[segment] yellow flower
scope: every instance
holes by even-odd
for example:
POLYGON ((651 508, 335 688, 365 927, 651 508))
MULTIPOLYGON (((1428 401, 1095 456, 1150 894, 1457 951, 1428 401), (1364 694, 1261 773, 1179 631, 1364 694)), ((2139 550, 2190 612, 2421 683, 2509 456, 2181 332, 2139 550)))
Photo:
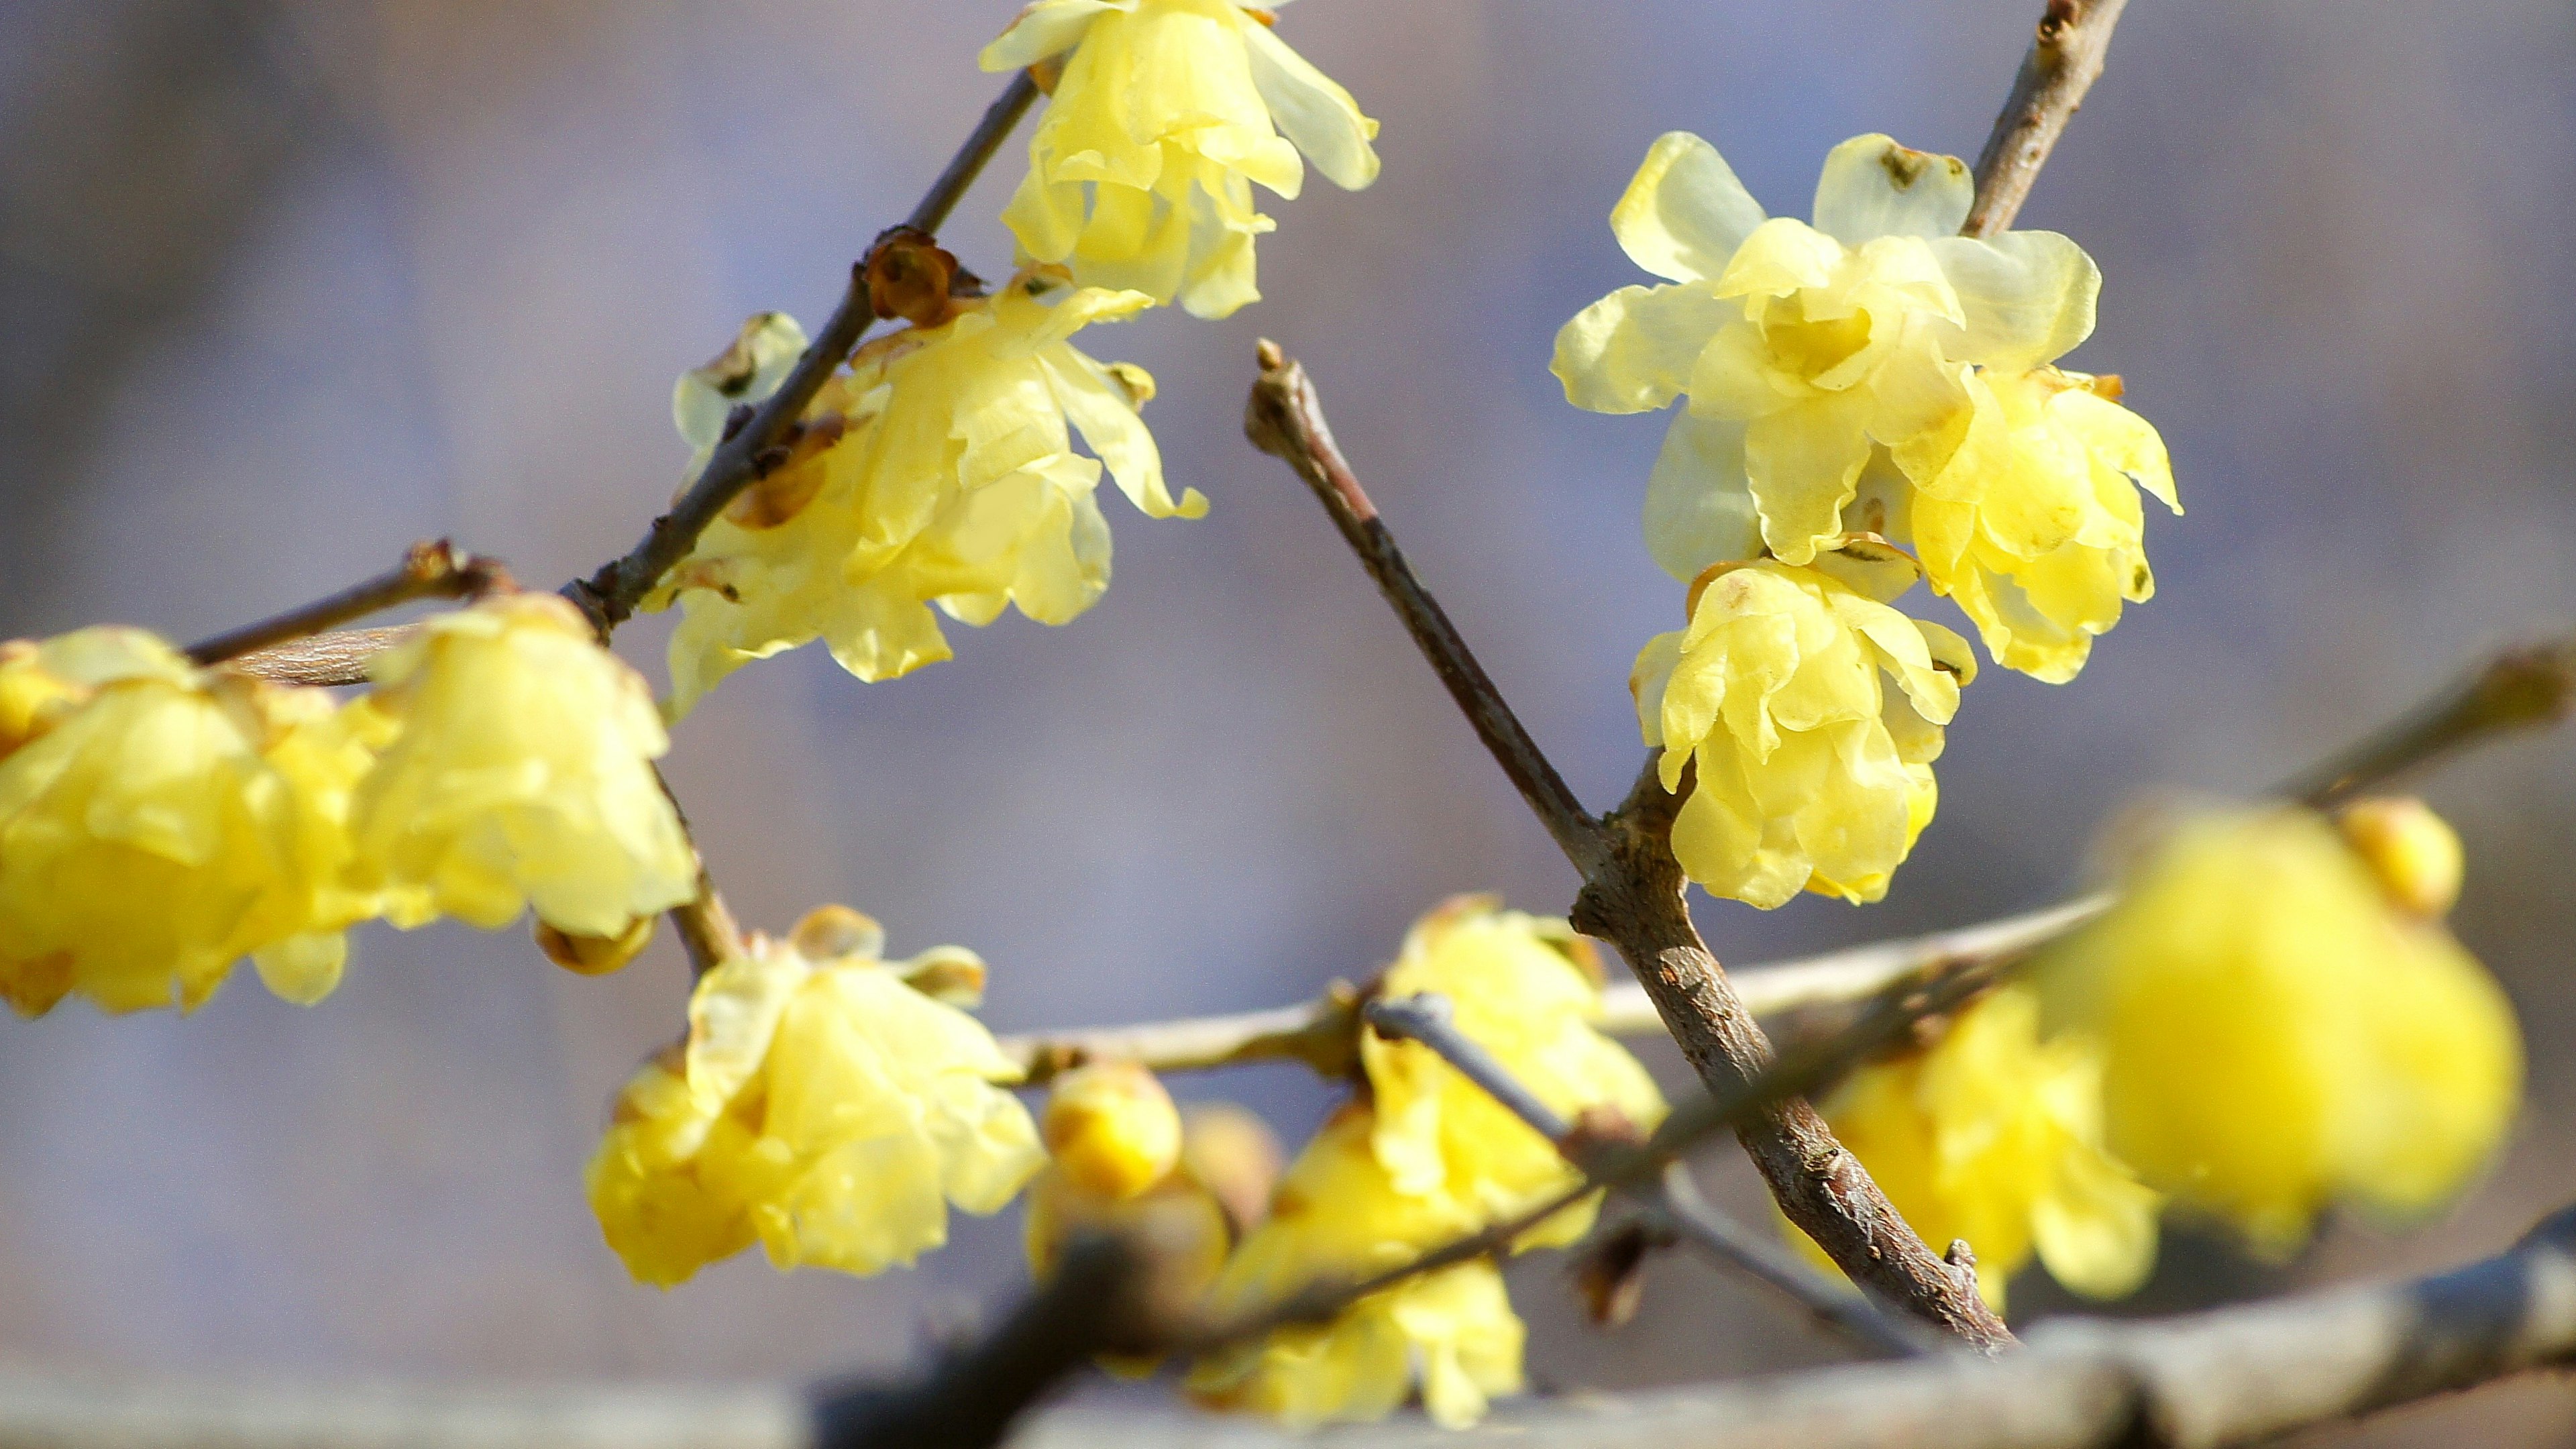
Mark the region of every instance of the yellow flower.
MULTIPOLYGON (((1198 1362, 1187 1381, 1190 1394, 1209 1406, 1263 1413, 1299 1426, 1380 1418, 1401 1405, 1417 1386, 1430 1416, 1445 1426, 1462 1427, 1482 1417, 1490 1397, 1519 1391, 1524 1333, 1493 1263, 1477 1260, 1422 1275, 1362 1299, 1327 1325, 1282 1328, 1259 1341, 1224 1349, 1198 1362)), ((1266 1221, 1239 1247, 1212 1294, 1218 1312, 1247 1312, 1274 1304, 1321 1278, 1349 1279, 1400 1266, 1477 1225, 1464 1207, 1446 1196, 1416 1196, 1397 1191, 1372 1144, 1375 1122, 1366 1106, 1352 1103, 1330 1120, 1289 1169, 1266 1221)))
MULTIPOLYGON (((638 1280, 667 1287, 758 1240, 781 1270, 808 1264, 865 1275, 914 1259, 947 1239, 946 1203, 982 1215, 1003 1208, 1045 1160, 1028 1113, 1003 1086, 1019 1074, 976 1020, 905 983, 925 963, 881 961, 882 935, 869 919, 837 906, 811 913, 786 943, 755 935, 749 953, 707 972, 693 993, 687 1042, 641 1070, 621 1094, 613 1123, 585 1172, 589 1199, 608 1242, 638 1280)), ((950 946, 932 956, 967 956, 950 946)))
MULTIPOLYGON (((1086 324, 1129 316, 1148 303, 1140 293, 1065 288, 1054 274, 1026 273, 989 298, 959 300, 941 325, 907 328, 868 345, 816 399, 788 463, 710 528, 645 608, 680 606, 684 617, 669 646, 676 716, 741 664, 822 638, 841 665, 862 680, 890 679, 951 654, 930 606, 979 627, 1012 605, 1042 623, 1066 624, 1098 598, 1110 579, 1110 533, 1093 497, 1104 467, 1133 503, 1151 517, 1202 517, 1208 503, 1195 489, 1170 497, 1155 442, 1136 413, 1153 388, 1142 369, 1093 361, 1068 340, 1086 324), (1096 458, 1071 451, 1077 430, 1096 458)), ((716 442, 728 396, 702 372, 682 379, 675 415, 702 457, 716 442)), ((737 349, 752 356, 742 396, 776 386, 756 362, 802 346, 774 317, 754 318, 737 349)))
POLYGON ((1378 130, 1349 94, 1273 35, 1264 18, 1230 0, 1036 0, 980 57, 986 71, 1010 70, 1064 57, 1051 101, 1031 140, 1031 169, 1002 216, 1027 254, 1041 262, 1063 264, 1084 284, 1134 290, 1205 318, 1223 317, 1256 298, 1254 239, 1274 226, 1254 209, 1252 182, 1293 200, 1303 184, 1299 151, 1345 190, 1369 186, 1380 165, 1369 143, 1378 130))
POLYGON ((1934 811, 1936 789, 1931 767, 1974 664, 1963 641, 1942 626, 1909 618, 1886 604, 1913 581, 1911 560, 1866 536, 1853 536, 1806 568, 1770 561, 1712 568, 1695 590, 1688 629, 1658 636, 1642 650, 1630 679, 1646 744, 1661 748, 1660 773, 1667 789, 1679 790, 1686 768, 1697 772, 1672 829, 1672 848, 1689 877, 1712 891, 1768 909, 1784 904, 1803 888, 1860 902, 1878 899, 1934 811))
MULTIPOLYGON (((1451 1001, 1456 1026, 1570 1125, 1588 1111, 1609 1111, 1642 1131, 1658 1125, 1668 1109, 1652 1079, 1624 1048, 1589 1024, 1599 1015, 1600 967, 1591 946, 1564 922, 1501 909, 1493 897, 1465 896, 1449 901, 1416 923, 1380 988, 1389 999, 1436 992, 1451 1001)), ((1397 1192, 1414 1196, 1447 1195, 1484 1221, 1515 1214, 1573 1185, 1579 1176, 1555 1147, 1425 1046, 1366 1033, 1360 1037, 1361 1059, 1376 1101, 1372 1148, 1397 1192)), ((1552 1218, 1516 1246, 1563 1246, 1589 1230, 1597 1199, 1552 1218)))
MULTIPOLYGON (((1232 1223, 1216 1195, 1190 1171, 1184 1160, 1184 1123, 1178 1108, 1152 1072, 1133 1062, 1103 1062, 1078 1068, 1055 1079, 1040 1130, 1051 1160, 1029 1187, 1024 1243, 1032 1271, 1040 1280, 1052 1276, 1071 1242, 1082 1233, 1112 1232, 1133 1236, 1153 1258, 1156 1290, 1176 1303, 1192 1303, 1217 1279, 1232 1246, 1232 1223)), ((1151 1373, 1157 1357, 1104 1358, 1104 1365, 1124 1377, 1151 1373)))
POLYGON ((2180 1205, 2229 1221, 2260 1251, 2285 1254, 2304 1240, 2318 1211, 2343 1200, 2396 1219, 2424 1215, 2457 1192, 2490 1157, 2517 1108, 2522 1050, 2511 1007, 2491 977, 2437 924, 2405 911, 2329 823, 2304 809, 2277 807, 2218 812, 2182 823, 2142 861, 2113 911, 2051 953, 2037 966, 2055 1017, 2086 1030, 2103 1044, 2109 1147, 2180 1205))
POLYGON ((1909 532, 1935 590, 1956 597, 1997 662, 2049 682, 2065 682, 2080 672, 2095 637, 2119 619, 2123 602, 2150 598, 2154 584, 2144 551, 2140 488, 2180 513, 2167 453, 2154 427, 2118 404, 2119 381, 2043 367, 2026 373, 1972 372, 1965 381, 1972 405, 1942 428, 1895 445, 1894 459, 1913 483, 1909 532))
POLYGON ((695 890, 695 857, 651 764, 669 744, 642 678, 600 646, 579 613, 554 594, 511 594, 435 617, 370 666, 378 688, 353 708, 379 714, 395 737, 356 794, 353 823, 362 876, 386 892, 386 916, 407 929, 445 914, 487 930, 506 925, 531 905, 543 922, 574 935, 619 937, 637 920, 690 899, 695 890))
MULTIPOLYGON (((2039 997, 2027 987, 2007 985, 1961 1013, 1936 1045, 1913 1058, 1861 1068, 1824 1105, 1829 1123, 1919 1235, 1937 1246, 1964 1238, 1976 1254, 1979 1292, 2000 1313, 2008 1278, 2036 1254, 2054 1278, 2076 1292, 2100 1299, 2124 1296, 2142 1284, 2155 1260, 2159 1198, 2104 1148, 2099 1046, 2076 1032, 2041 1041, 2039 997)), ((1794 1239, 1821 1262, 1822 1252, 1792 1228, 1794 1239)))
POLYGON ((1881 134, 1853 138, 1828 155, 1815 196, 1814 225, 1766 216, 1716 151, 1701 138, 1677 131, 1658 139, 1611 215, 1612 229, 1629 257, 1668 285, 1625 287, 1582 312, 1560 331, 1553 368, 1575 406, 1616 414, 1659 409, 1686 392, 1653 473, 1646 508, 1648 542, 1658 562, 1678 579, 1762 551, 1802 564, 1838 534, 1872 452, 1938 428, 1970 405, 1965 383, 1971 366, 2016 374, 2052 361, 2092 331, 2099 272, 2073 241, 2051 232, 2010 232, 1983 240, 1955 236, 1974 196, 1968 169, 1956 159, 1907 150, 1881 134))
POLYGON ((201 1004, 246 953, 278 996, 309 1004, 336 986, 346 952, 342 929, 370 913, 371 901, 346 887, 348 789, 372 757, 358 727, 320 691, 288 689, 227 672, 201 670, 142 630, 105 627, 81 630, 46 642, 0 644, 0 995, 22 1014, 38 1015, 75 990, 111 1012, 201 1004))

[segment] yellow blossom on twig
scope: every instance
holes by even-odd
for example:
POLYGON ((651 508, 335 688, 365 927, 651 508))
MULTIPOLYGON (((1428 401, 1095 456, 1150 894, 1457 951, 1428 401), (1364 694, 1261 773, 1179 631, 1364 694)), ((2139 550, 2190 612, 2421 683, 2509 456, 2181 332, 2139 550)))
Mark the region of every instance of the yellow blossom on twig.
POLYGON ((980 57, 986 70, 1013 69, 1061 59, 1052 99, 1031 141, 1031 168, 1003 216, 1029 257, 1066 266, 1084 284, 1139 291, 1161 305, 1177 301, 1197 317, 1223 317, 1256 298, 1254 241, 1274 223, 1254 210, 1253 183, 1291 199, 1302 189, 1301 153, 1338 186, 1356 190, 1373 182, 1380 164, 1370 144, 1378 129, 1347 93, 1274 35, 1262 15, 1231 0, 1036 0, 980 57))
POLYGON ((2523 1054, 2511 1006, 2487 972, 2442 927, 2399 899, 2325 819, 2294 807, 2225 810, 2182 822, 2141 860, 2115 908, 2034 966, 2055 1018, 2088 1031, 2103 1047, 2109 1146, 2178 1204, 2233 1224, 2257 1250, 2282 1255, 2303 1242, 2322 1208, 2343 1201, 2398 1219, 2421 1216, 2448 1200, 2488 1161, 2517 1108, 2523 1054))
POLYGON ((144 631, 99 626, 46 641, 0 643, 0 999, 33 1016, 74 991, 112 1012, 202 1004, 246 953, 277 995, 309 1004, 337 985, 346 951, 342 929, 372 913, 372 901, 347 885, 349 789, 373 759, 366 724, 323 694, 196 666, 144 631))
MULTIPOLYGON (((1018 1075, 980 1022, 906 984, 927 960, 886 963, 876 923, 845 908, 827 906, 809 915, 787 942, 755 935, 748 954, 715 967, 695 987, 686 1042, 650 1063, 629 1082, 586 1176, 589 1199, 608 1241, 638 1280, 667 1287, 758 1240, 781 1270, 808 1264, 866 1275, 913 1259, 947 1240, 947 1203, 983 1215, 1004 1207, 1044 1162, 1035 1127, 1005 1085, 1018 1075)), ((967 956, 959 947, 941 947, 930 957, 967 956)))
POLYGON ((1660 772, 1666 789, 1679 790, 1686 770, 1695 774, 1671 831, 1672 849, 1688 876, 1714 892, 1773 909, 1805 889, 1858 901, 1877 900, 1933 813, 1938 796, 1931 767, 1974 664, 1963 639, 1938 625, 1910 618, 1886 604, 1914 580, 1912 561, 1875 539, 1855 536, 1803 568, 1773 561, 1714 567, 1696 588, 1688 628, 1658 636, 1642 650, 1630 679, 1646 744, 1661 748, 1660 772))
MULTIPOLYGON (((1988 1303, 2002 1312, 2008 1278, 2035 1255, 2062 1285, 2095 1299, 2123 1297, 2142 1284, 2156 1259, 2158 1196, 2104 1147, 2100 1049, 2079 1032, 2041 1040, 2039 997, 2026 986, 2003 987, 1961 1013, 1932 1048, 1903 1060, 1862 1067, 1823 1105, 1829 1124, 1919 1235, 1937 1248, 1965 1239, 1975 1254, 1978 1287, 1988 1303)), ((1795 1237, 1818 1261, 1827 1261, 1802 1234, 1795 1237)))

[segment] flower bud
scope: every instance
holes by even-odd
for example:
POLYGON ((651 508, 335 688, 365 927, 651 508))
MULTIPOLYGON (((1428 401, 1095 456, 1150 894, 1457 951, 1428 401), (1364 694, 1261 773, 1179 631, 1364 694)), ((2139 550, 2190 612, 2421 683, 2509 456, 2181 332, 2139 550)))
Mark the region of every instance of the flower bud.
POLYGON ((1149 1070, 1133 1062, 1102 1062, 1076 1069, 1056 1079, 1043 1120, 1042 1138, 1064 1176, 1083 1190, 1114 1201, 1134 1197, 1168 1176, 1180 1162, 1183 1124, 1168 1092, 1149 1070))
POLYGON ((653 938, 659 917, 647 915, 636 918, 624 931, 612 936, 579 935, 563 931, 539 919, 533 923, 533 939, 548 959, 559 966, 582 975, 603 975, 616 972, 640 955, 653 938))
POLYGON ((2459 896, 2464 872, 2464 853, 2457 833, 2417 797, 2369 797, 2351 804, 2337 818, 2342 834, 2367 863, 2391 900, 2402 909, 2428 920, 2446 915, 2459 896))
POLYGON ((1267 1214, 1270 1198, 1285 1161, 1280 1143, 1262 1118, 1248 1109, 1231 1103, 1207 1103, 1190 1106, 1183 1118, 1182 1161, 1187 1172, 1219 1202, 1238 1236, 1258 1225, 1267 1214))

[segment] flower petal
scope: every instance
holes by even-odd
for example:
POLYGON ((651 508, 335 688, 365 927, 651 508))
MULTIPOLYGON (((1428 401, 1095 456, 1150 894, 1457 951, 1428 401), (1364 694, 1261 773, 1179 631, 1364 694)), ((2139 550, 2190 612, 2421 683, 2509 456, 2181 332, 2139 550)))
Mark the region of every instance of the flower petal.
POLYGON ((1766 219, 1764 213, 1714 147, 1693 133, 1674 131, 1656 140, 1610 215, 1611 228, 1627 255, 1647 272, 1676 281, 1704 280, 1719 275, 1742 242, 1766 219))
POLYGON ((1349 92, 1306 61, 1266 26, 1248 17, 1241 26, 1253 81, 1280 132, 1329 179, 1348 191, 1371 185, 1379 173, 1380 161, 1369 143, 1378 132, 1378 122, 1364 115, 1349 92))
POLYGON ((1946 237, 1956 235, 1974 200, 1974 183, 1967 166, 1957 158, 1908 149, 1881 133, 1846 140, 1828 155, 1816 191, 1814 226, 1853 247, 1879 236, 1946 237))
POLYGON ((2008 371, 2025 371, 2055 360, 2093 331, 2101 273, 2088 255, 2070 239, 2051 231, 2006 232, 1991 238, 1940 237, 1929 245, 1960 301, 1965 326, 1939 328, 1946 356, 2008 371))
POLYGON ((1664 407, 1686 386, 1700 352, 1736 310, 1701 287, 1685 286, 1624 287, 1586 308, 1559 330, 1551 367, 1573 405, 1600 413, 1633 413, 1664 407))
POLYGON ((1674 578, 1688 582, 1713 563, 1753 558, 1763 549, 1760 526, 1744 465, 1744 423, 1704 417, 1683 409, 1674 416, 1654 466, 1644 506, 1645 538, 1655 562, 1674 578))
POLYGON ((1841 508, 1855 496, 1860 474, 1869 457, 1870 443, 1856 405, 1840 396, 1827 395, 1791 406, 1748 424, 1744 452, 1764 537, 1772 551, 1787 563, 1802 564, 1812 558, 1817 548, 1840 532, 1841 508))
POLYGON ((1027 6, 1005 31, 978 54, 978 65, 987 73, 1019 69, 1072 48, 1101 14, 1113 11, 1134 11, 1139 0, 1038 0, 1027 6))

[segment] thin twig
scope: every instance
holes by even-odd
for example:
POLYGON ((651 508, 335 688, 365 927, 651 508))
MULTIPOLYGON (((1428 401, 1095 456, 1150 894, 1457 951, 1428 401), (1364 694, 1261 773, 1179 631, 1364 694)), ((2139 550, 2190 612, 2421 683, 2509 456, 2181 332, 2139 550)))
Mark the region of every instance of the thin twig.
MULTIPOLYGON (((1488 748, 1584 879, 1572 918, 1576 929, 1611 942, 1626 960, 1712 1096, 1722 1101, 1770 1073, 1773 1047, 1736 994, 1690 918, 1668 837, 1674 801, 1659 785, 1651 760, 1626 806, 1606 819, 1592 819, 1518 721, 1426 588, 1415 578, 1331 434, 1314 387, 1301 367, 1266 340, 1259 350, 1261 370, 1246 407, 1246 433, 1256 447, 1282 458, 1308 483, 1488 748)), ((1737 1133, 1789 1219, 1816 1241, 1850 1278, 1908 1312, 1987 1351, 2013 1342, 2008 1327, 1911 1229, 1809 1104, 1792 1096, 1769 1101, 1737 1133)))
MULTIPOLYGON (((1625 1183, 1620 1190, 1663 1221, 1679 1237, 1724 1265, 1753 1276, 1858 1344, 1888 1356, 1907 1357, 1934 1350, 1930 1336, 1884 1314, 1853 1289, 1816 1271, 1768 1237, 1738 1223, 1704 1200, 1683 1163, 1674 1160, 1659 1177, 1625 1183)), ((1552 1144, 1579 1170, 1585 1167, 1592 1148, 1584 1135, 1549 1108, 1527 1085, 1455 1023, 1452 1003, 1435 992, 1400 998, 1377 998, 1363 1009, 1364 1020, 1381 1036, 1416 1042, 1432 1052, 1552 1144)))
POLYGON ((466 553, 444 538, 413 543, 395 568, 313 602, 189 646, 187 656, 201 666, 236 660, 283 642, 317 634, 366 615, 424 598, 461 598, 511 586, 508 572, 496 561, 466 553))
POLYGON ((2455 749, 2500 734, 2561 722, 2576 703, 2576 636, 2502 651, 2453 689, 2421 705, 2333 759, 2282 787, 2279 793, 2319 809, 2332 808, 2358 794, 2395 779, 2455 749))
POLYGON ((669 805, 698 864, 693 898, 670 909, 668 915, 689 959, 693 982, 727 961, 740 958, 748 952, 743 934, 709 871, 685 811, 658 764, 654 768, 655 781, 669 805))
MULTIPOLYGON (((1003 1037, 1000 1046, 1037 1084, 1086 1061, 1125 1059, 1167 1074, 1282 1060, 1303 1061, 1326 1077, 1348 1076, 1354 1067, 1355 992, 1339 984, 1321 1000, 1259 1011, 1120 1026, 1071 1029, 1003 1037)), ((1759 1018, 1862 1001, 1899 979, 1983 964, 2051 940, 2100 915, 2112 898, 2097 893, 2069 903, 1973 926, 1735 969, 1727 973, 1743 1007, 1759 1018)), ((1661 1034, 1665 1027, 1648 994, 1633 982, 1607 987, 1594 1026, 1614 1036, 1661 1034)))
POLYGON ((2063 130, 2103 70, 2105 52, 2126 0, 2048 0, 2034 39, 1976 165, 1976 199, 1962 231, 1973 238, 2008 230, 2063 130))
POLYGON ((418 632, 419 624, 335 630, 270 646, 229 660, 228 668, 283 684, 323 687, 358 685, 370 682, 369 668, 375 658, 418 632))
MULTIPOLYGON (((717 445, 696 480, 667 513, 657 517, 632 551, 562 589, 606 635, 629 618, 645 595, 693 548, 699 535, 741 492, 785 459, 780 443, 825 382, 857 346, 875 319, 863 258, 853 265, 844 297, 775 393, 756 406, 745 423, 717 445)), ((1015 75, 904 225, 917 232, 934 234, 960 196, 1039 95, 1033 80, 1023 71, 1015 75)))

